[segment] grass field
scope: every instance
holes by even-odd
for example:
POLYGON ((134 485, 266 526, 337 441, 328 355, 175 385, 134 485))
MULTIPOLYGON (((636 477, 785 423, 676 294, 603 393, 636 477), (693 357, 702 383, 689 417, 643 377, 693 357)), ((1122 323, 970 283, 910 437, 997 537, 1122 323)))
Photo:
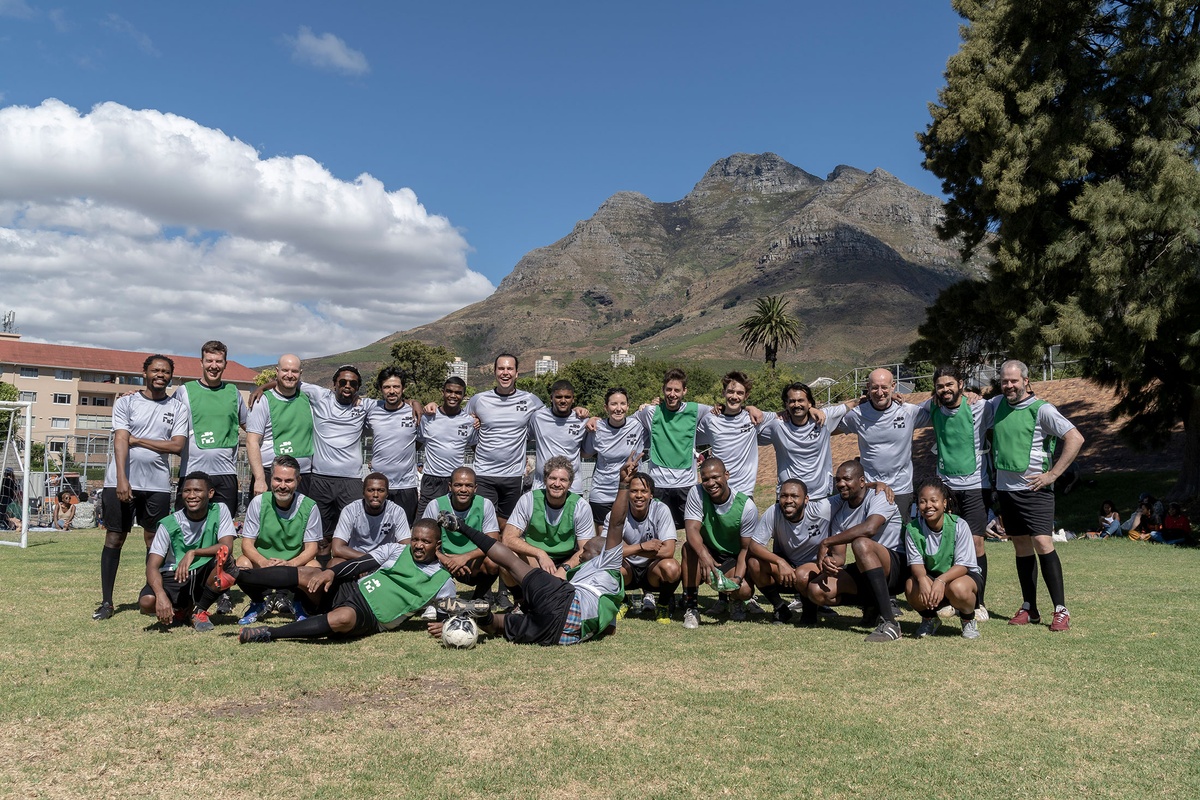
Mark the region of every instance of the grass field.
MULTIPOLYGON (((962 640, 953 621, 934 639, 867 646, 853 609, 813 630, 711 619, 696 632, 630 617, 613 637, 571 648, 534 648, 487 640, 472 652, 445 652, 414 623, 410 629, 351 642, 237 645, 234 620, 221 618, 214 633, 164 629, 132 610, 142 580, 138 550, 131 536, 118 584, 119 614, 103 624, 89 620, 98 597, 99 533, 33 534, 29 550, 0 550, 0 636, 4 642, 0 710, 0 796, 37 798, 291 797, 576 798, 780 797, 841 798, 1200 797, 1200 681, 1200 551, 1122 542, 1074 542, 1060 546, 1074 625, 1065 635, 989 621, 976 642, 962 640)), ((989 607, 1010 614, 1019 604, 1010 544, 990 545, 989 607)), ((917 624, 911 610, 901 622, 907 635, 917 624)))

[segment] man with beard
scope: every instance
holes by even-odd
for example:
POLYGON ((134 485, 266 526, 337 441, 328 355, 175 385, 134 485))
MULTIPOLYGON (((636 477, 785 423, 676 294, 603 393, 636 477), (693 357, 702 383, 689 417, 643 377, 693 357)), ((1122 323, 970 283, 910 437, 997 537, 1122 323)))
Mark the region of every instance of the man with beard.
MULTIPOLYGON (((801 622, 808 625, 817 621, 817 609, 807 597, 809 580, 819 571, 817 564, 819 546, 830 534, 831 510, 829 500, 824 498, 810 498, 807 487, 802 480, 793 478, 782 482, 777 502, 761 515, 749 552, 748 569, 754 583, 773 606, 773 622, 785 623, 791 620, 792 613, 780 594, 781 589, 792 591, 802 603, 801 622), (766 549, 768 541, 773 541, 772 551, 766 549)), ((844 560, 844 545, 834 549, 833 556, 844 560)))

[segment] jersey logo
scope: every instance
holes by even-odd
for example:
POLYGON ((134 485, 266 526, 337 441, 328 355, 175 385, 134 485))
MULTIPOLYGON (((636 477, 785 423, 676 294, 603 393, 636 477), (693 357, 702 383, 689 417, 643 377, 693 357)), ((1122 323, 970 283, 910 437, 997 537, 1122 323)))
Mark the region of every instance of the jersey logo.
POLYGON ((198 438, 199 443, 203 445, 210 445, 215 444, 215 433, 212 431, 204 431, 198 438))
POLYGON ((582 429, 582 425, 577 424, 573 424, 567 427, 570 435, 577 435, 582 429))
POLYGON ((174 420, 174 411, 168 411, 163 414, 163 423, 167 425, 172 425, 174 420))
POLYGON ((515 404, 515 408, 520 412, 526 412, 528 407, 527 401, 523 400, 515 404))
POLYGON ((633 446, 637 444, 638 438, 637 434, 629 434, 625 440, 625 444, 629 446, 633 446))
POLYGON ((903 429, 906 427, 904 418, 898 418, 893 421, 893 429, 903 429))
POLYGON ((276 442, 273 449, 277 455, 288 455, 292 454, 294 449, 293 444, 290 440, 286 441, 282 441, 276 442))

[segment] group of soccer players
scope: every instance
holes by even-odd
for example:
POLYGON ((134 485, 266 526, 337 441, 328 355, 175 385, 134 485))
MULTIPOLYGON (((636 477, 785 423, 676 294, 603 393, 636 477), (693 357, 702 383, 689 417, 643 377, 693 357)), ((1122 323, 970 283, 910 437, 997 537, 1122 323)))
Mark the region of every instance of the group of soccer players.
POLYGON ((913 636, 934 634, 943 618, 959 616, 963 638, 978 638, 988 577, 983 535, 994 496, 1014 546, 1023 604, 1008 624, 1038 624, 1037 579, 1039 565, 1054 607, 1050 631, 1069 629, 1061 566, 1053 545, 1054 482, 1077 456, 1084 438, 1053 406, 1033 395, 1025 364, 1011 360, 1000 367, 1001 394, 987 400, 965 392, 963 380, 949 366, 937 369, 934 396, 921 404, 903 401, 888 370, 872 371, 862 397, 818 410, 809 386, 797 382, 784 388, 778 413, 746 405, 752 381, 736 370, 722 377, 722 402, 714 407, 687 401, 687 375, 676 368, 665 373, 660 400, 632 412, 625 389, 609 389, 602 416, 577 406, 569 381, 552 384, 549 405, 517 387, 518 359, 503 353, 494 362, 495 385, 468 398, 461 378, 446 379, 440 404, 420 405, 404 398, 404 373, 387 366, 374 378, 379 399, 363 398, 361 373, 350 364, 336 369, 330 387, 304 382, 299 358, 282 355, 274 379, 245 400, 223 377, 227 350, 212 340, 201 347, 202 376, 168 393, 175 365, 161 354, 146 358, 144 387, 113 406, 114 444, 103 487, 102 601, 92 617, 109 619, 122 545, 135 520, 144 528, 148 555, 140 609, 165 623, 213 629, 208 610, 231 611, 228 590, 238 585, 250 601, 239 620, 241 642, 376 633, 421 614, 435 636, 447 614, 469 613, 486 630, 516 643, 572 644, 610 632, 627 610, 693 630, 701 626, 700 585, 708 582, 719 594, 705 614, 740 621, 757 612, 778 624, 812 625, 838 605, 858 605, 871 643, 900 639, 896 596, 903 593, 922 619, 913 636), (753 501, 760 444, 774 447, 778 476, 775 502, 760 512, 753 501), (919 426, 934 427, 938 475, 913 483, 912 435, 919 426), (239 534, 236 463, 240 427, 244 429, 254 489, 239 534), (833 465, 830 439, 841 432, 858 437, 860 458, 833 465), (531 491, 523 491, 528 441, 535 450, 531 491), (182 458, 172 514, 170 454, 182 458), (595 470, 585 500, 582 457, 595 457, 595 470), (271 628, 260 621, 282 611, 293 621, 271 628), (626 590, 642 590, 640 603, 627 599, 626 590), (698 469, 697 449, 710 449, 698 469))

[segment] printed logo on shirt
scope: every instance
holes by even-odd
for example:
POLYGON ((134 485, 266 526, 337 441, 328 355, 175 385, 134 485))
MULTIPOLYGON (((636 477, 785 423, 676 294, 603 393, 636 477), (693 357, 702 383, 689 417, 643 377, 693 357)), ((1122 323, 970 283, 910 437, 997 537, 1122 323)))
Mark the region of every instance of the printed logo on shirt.
POLYGON ((625 439, 625 444, 629 446, 635 446, 638 442, 638 438, 637 434, 628 434, 625 439))
POLYGON ((215 433, 212 431, 204 431, 198 438, 199 443, 203 445, 210 445, 215 444, 215 433))
POLYGON ((174 411, 168 411, 163 413, 163 423, 167 425, 173 425, 174 419, 174 411))
POLYGON ((468 424, 458 426, 457 433, 460 438, 469 438, 472 426, 468 424))
POLYGON ((577 435, 582 429, 582 425, 578 424, 572 424, 568 426, 568 431, 570 435, 577 435))
POLYGON ((528 408, 528 400, 521 400, 515 404, 516 410, 520 412, 526 412, 528 408))
POLYGON ((893 429, 904 429, 906 426, 906 420, 902 417, 897 417, 893 422, 893 429))
POLYGON ((294 449, 293 443, 289 440, 285 441, 277 441, 274 445, 274 450, 277 455, 290 455, 293 453, 294 449))

